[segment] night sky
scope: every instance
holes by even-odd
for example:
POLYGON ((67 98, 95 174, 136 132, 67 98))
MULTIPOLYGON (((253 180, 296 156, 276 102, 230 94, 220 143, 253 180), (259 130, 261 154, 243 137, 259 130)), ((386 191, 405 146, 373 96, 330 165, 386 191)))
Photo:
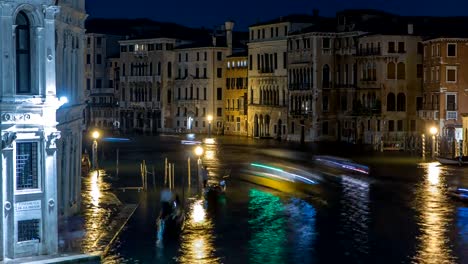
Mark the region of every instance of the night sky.
POLYGON ((435 16, 468 16, 468 0, 340 0, 197 0, 86 0, 87 11, 91 18, 101 17, 108 18, 148 18, 162 22, 173 22, 191 27, 201 27, 212 28, 223 23, 227 19, 235 21, 237 30, 247 30, 249 25, 289 14, 307 13, 312 14, 312 9, 319 9, 320 15, 332 17, 339 11, 345 9, 366 8, 377 9, 400 15, 435 16))

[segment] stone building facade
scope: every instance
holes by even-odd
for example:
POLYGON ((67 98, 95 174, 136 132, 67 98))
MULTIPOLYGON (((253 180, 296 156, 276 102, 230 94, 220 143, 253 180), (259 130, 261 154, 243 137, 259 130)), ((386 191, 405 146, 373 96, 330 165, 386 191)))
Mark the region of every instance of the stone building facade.
MULTIPOLYGON (((60 204, 57 194, 57 141, 60 136, 57 126, 56 110, 62 105, 57 97, 56 82, 56 16, 60 9, 49 1, 9 1, 0 3, 2 18, 0 50, 3 55, 0 71, 3 76, 1 84, 1 109, 2 160, 1 164, 2 178, 1 184, 2 190, 1 203, 3 207, 1 221, 1 229, 0 259, 5 260, 28 256, 55 254, 58 249, 58 211, 60 204)), ((71 154, 70 159, 76 158, 71 154)))
POLYGON ((66 217, 75 214, 80 211, 81 197, 81 166, 83 119, 83 112, 85 108, 85 104, 83 91, 84 69, 84 58, 83 56, 85 48, 84 41, 85 35, 84 22, 86 18, 85 7, 85 0, 78 1, 59 1, 60 11, 56 19, 56 83, 57 95, 59 98, 63 96, 68 99, 68 103, 62 106, 57 112, 57 119, 58 123, 57 128, 61 133, 61 138, 57 141, 58 156, 57 166, 58 180, 58 200, 59 216, 66 217))
POLYGON ((248 135, 252 137, 273 137, 281 139, 287 137, 288 103, 288 82, 287 59, 287 37, 289 33, 311 25, 313 17, 309 16, 291 16, 271 21, 254 25, 249 28, 250 35, 248 46, 249 65, 248 74, 249 78, 248 105, 248 124, 249 130, 248 135))
POLYGON ((421 37, 410 34, 398 35, 388 35, 374 34, 360 37, 357 58, 358 80, 358 88, 355 109, 357 113, 356 136, 357 141, 369 144, 379 145, 383 140, 384 148, 401 150, 405 149, 407 144, 413 144, 418 135, 419 128, 417 102, 421 96, 423 71, 422 70, 422 50, 421 37))

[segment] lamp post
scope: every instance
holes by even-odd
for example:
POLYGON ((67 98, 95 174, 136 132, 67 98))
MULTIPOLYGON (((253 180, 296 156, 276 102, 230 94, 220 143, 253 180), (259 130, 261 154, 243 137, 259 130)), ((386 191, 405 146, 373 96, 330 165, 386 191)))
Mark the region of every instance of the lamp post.
POLYGON ((437 133, 438 132, 436 127, 432 127, 430 128, 430 132, 432 135, 432 157, 435 158, 436 156, 436 144, 435 140, 436 138, 435 136, 437 133))
POLYGON ((203 154, 204 150, 201 146, 197 146, 194 150, 195 153, 198 158, 197 162, 198 176, 198 184, 199 192, 202 188, 202 162, 201 157, 203 154))
POLYGON ((213 116, 212 115, 208 115, 207 117, 208 123, 208 138, 211 138, 211 123, 213 119, 213 116))
POLYGON ((97 141, 100 136, 99 132, 98 131, 94 131, 92 134, 93 141, 92 148, 92 165, 94 169, 97 169, 98 167, 98 159, 97 155, 98 155, 97 149, 98 147, 98 143, 97 141))

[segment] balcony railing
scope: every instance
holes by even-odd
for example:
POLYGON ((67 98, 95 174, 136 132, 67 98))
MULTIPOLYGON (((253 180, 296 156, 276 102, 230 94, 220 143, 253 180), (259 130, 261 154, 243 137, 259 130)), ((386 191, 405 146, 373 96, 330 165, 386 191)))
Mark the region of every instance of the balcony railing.
POLYGON ((457 111, 447 111, 446 114, 446 119, 448 120, 452 119, 457 120, 457 111))
POLYGON ((357 53, 357 56, 373 56, 382 55, 382 53, 381 48, 361 48, 363 49, 359 49, 357 53))
POLYGON ((310 83, 297 83, 295 84, 289 84, 289 90, 308 90, 312 89, 312 84, 310 83))

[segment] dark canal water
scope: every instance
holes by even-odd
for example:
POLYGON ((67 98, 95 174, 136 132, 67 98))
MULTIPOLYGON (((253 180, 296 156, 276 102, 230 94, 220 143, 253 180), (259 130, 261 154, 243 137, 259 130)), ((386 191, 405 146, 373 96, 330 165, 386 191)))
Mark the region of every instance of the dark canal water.
POLYGON ((217 138, 218 144, 206 147, 203 159, 204 164, 208 166, 211 180, 224 175, 228 169, 231 173, 225 198, 206 204, 195 196, 197 183, 196 158, 193 153, 193 146, 181 145, 181 138, 173 136, 134 139, 128 143, 102 142, 102 165, 108 174, 102 179, 113 188, 141 185, 138 162, 144 159, 150 172, 153 166, 156 173, 154 191, 152 176, 149 177, 150 192, 146 193, 116 191, 117 197, 124 202, 141 202, 139 207, 104 259, 104 263, 435 263, 468 263, 468 205, 447 196, 447 186, 454 185, 468 187, 468 169, 457 167, 447 167, 398 153, 384 153, 364 154, 351 147, 329 145, 324 147, 312 145, 302 146, 279 142, 230 137, 217 138), (322 177, 320 184, 323 195, 310 195, 283 193, 238 180, 249 162, 284 165, 316 173, 322 177), (165 244, 163 248, 156 247, 156 233, 155 220, 159 212, 159 190, 162 184, 165 158, 175 164, 176 190, 186 199, 187 224, 178 241, 165 244), (338 178, 324 175, 311 162, 313 154, 331 154, 350 157, 371 167, 370 177, 360 178, 345 176, 338 178), (188 186, 187 171, 187 157, 191 157, 191 189, 183 188, 188 186), (118 147, 120 156, 119 176, 115 175, 115 152, 118 147))

